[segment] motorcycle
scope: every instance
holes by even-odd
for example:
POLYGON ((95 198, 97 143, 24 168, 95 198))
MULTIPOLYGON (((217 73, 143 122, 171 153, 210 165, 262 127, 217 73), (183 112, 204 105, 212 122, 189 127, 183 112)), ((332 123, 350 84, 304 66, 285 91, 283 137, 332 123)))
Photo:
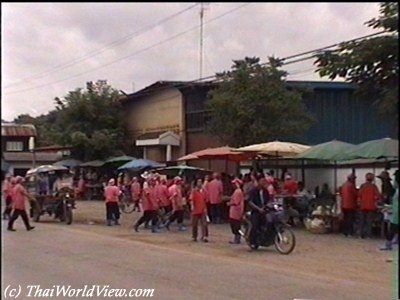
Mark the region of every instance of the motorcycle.
POLYGON ((243 218, 244 232, 241 230, 241 234, 251 249, 256 250, 261 246, 268 247, 274 244, 276 249, 280 254, 289 254, 295 249, 296 241, 294 233, 284 221, 285 217, 285 213, 282 205, 275 203, 270 203, 264 207, 266 220, 265 224, 258 229, 256 235, 255 242, 250 242, 250 233, 252 229, 251 216, 250 212, 246 213, 243 218))

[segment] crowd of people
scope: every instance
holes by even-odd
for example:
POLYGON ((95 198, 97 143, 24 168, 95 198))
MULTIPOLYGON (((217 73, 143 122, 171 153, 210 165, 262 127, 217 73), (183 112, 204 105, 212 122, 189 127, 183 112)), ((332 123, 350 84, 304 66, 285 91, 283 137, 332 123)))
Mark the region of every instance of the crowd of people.
MULTIPOLYGON (((250 241, 254 238, 254 232, 263 225, 266 219, 265 205, 280 198, 284 200, 283 207, 298 211, 297 216, 304 216, 309 209, 309 202, 312 196, 302 182, 297 182, 289 172, 284 173, 283 182, 274 176, 273 169, 267 173, 253 172, 234 178, 229 182, 229 186, 221 180, 221 174, 215 173, 211 176, 207 175, 203 178, 196 178, 190 183, 178 176, 170 180, 156 173, 146 172, 137 177, 121 176, 109 179, 104 189, 104 195, 106 210, 106 222, 107 226, 120 225, 120 211, 119 204, 123 196, 128 198, 134 203, 135 209, 143 215, 133 223, 133 228, 137 233, 142 225, 156 233, 163 229, 170 230, 171 225, 176 222, 179 232, 188 230, 184 224, 185 216, 190 215, 193 241, 198 241, 198 227, 200 226, 201 235, 200 240, 208 243, 209 233, 208 223, 217 224, 229 221, 234 238, 229 243, 241 244, 241 226, 244 213, 250 211, 253 230, 250 234, 250 241)), ((366 173, 365 182, 356 188, 356 175, 349 174, 346 181, 339 189, 342 214, 342 232, 346 237, 356 235, 356 215, 360 216, 358 231, 358 236, 362 238, 372 237, 372 227, 373 217, 380 205, 393 205, 389 228, 387 230, 387 240, 383 250, 391 250, 398 231, 398 188, 399 172, 396 170, 393 185, 387 169, 378 176, 382 180, 381 192, 374 182, 375 178, 372 173, 366 173)), ((2 218, 8 220, 8 230, 15 231, 13 225, 16 219, 21 215, 27 230, 33 230, 26 212, 25 201, 34 199, 23 186, 24 178, 20 176, 14 177, 7 175, 4 181, 3 192, 6 206, 2 218)), ((318 195, 334 199, 334 195, 325 183, 318 195)), ((52 183, 56 189, 66 182, 62 175, 52 183)), ((38 190, 39 194, 45 193, 46 184, 41 184, 38 190)), ((293 218, 289 218, 288 224, 295 225, 293 218)), ((39 184, 45 179, 40 177, 39 184)), ((79 184, 76 193, 80 193, 79 184)))

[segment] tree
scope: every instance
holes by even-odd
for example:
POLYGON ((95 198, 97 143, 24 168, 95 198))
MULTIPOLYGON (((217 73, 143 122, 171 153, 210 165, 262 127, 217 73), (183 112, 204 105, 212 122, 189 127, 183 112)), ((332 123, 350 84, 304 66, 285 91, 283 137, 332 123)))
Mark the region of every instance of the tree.
POLYGON ((316 55, 317 72, 323 77, 327 76, 332 80, 338 77, 344 78, 346 81, 357 84, 359 88, 358 95, 371 97, 372 94, 377 100, 373 104, 377 106, 380 115, 394 121, 397 129, 398 119, 398 53, 399 49, 398 30, 398 2, 380 3, 380 16, 364 23, 369 27, 376 29, 382 29, 385 34, 352 42, 341 43, 336 50, 330 51, 325 51, 316 55))
POLYGON ((255 57, 251 58, 246 56, 245 60, 235 60, 231 70, 215 74, 219 85, 208 94, 207 106, 210 111, 210 120, 207 125, 208 132, 217 135, 224 143, 235 147, 264 142, 276 139, 292 138, 305 133, 313 122, 313 118, 308 114, 301 91, 296 89, 289 89, 285 81, 287 73, 279 69, 282 65, 278 59, 270 57, 268 65, 264 66, 260 64, 260 59, 255 57))
POLYGON ((54 126, 58 127, 58 131, 64 132, 60 137, 61 143, 70 145, 75 148, 74 157, 85 160, 92 159, 104 159, 114 154, 115 149, 124 149, 123 139, 124 135, 122 112, 115 99, 119 96, 119 92, 110 87, 105 81, 96 81, 96 83, 88 82, 86 90, 79 88, 69 92, 63 99, 55 98, 56 108, 58 115, 54 126))

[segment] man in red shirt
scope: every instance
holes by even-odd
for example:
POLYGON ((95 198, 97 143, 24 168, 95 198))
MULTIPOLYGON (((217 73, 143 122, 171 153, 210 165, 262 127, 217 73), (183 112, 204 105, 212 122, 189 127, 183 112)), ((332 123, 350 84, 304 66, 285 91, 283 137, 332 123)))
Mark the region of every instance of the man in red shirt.
MULTIPOLYGON (((296 207, 296 199, 294 196, 298 191, 298 184, 292 177, 288 172, 285 176, 285 181, 283 187, 284 192, 287 196, 284 199, 284 204, 286 209, 292 208, 296 207)), ((294 226, 295 224, 293 217, 294 216, 290 216, 288 222, 290 225, 294 226)))
POLYGON ((181 188, 182 179, 178 176, 174 178, 174 183, 173 185, 169 187, 169 196, 172 203, 173 210, 173 214, 170 217, 165 226, 165 227, 168 231, 169 229, 170 224, 176 220, 177 220, 179 231, 184 231, 187 229, 183 226, 184 210, 183 203, 182 186, 181 188))
POLYGON ((134 205, 134 210, 135 212, 137 207, 138 211, 139 213, 140 211, 140 199, 142 190, 141 187, 140 183, 137 177, 133 177, 131 187, 131 196, 135 206, 134 205))
POLYGON ((353 173, 347 176, 347 180, 340 188, 341 204, 343 215, 343 233, 346 237, 350 235, 351 237, 354 233, 354 224, 356 213, 357 208, 357 204, 358 192, 355 183, 356 177, 353 173))
POLYGON ((157 224, 158 220, 157 211, 159 207, 156 194, 155 187, 156 181, 153 175, 147 178, 147 185, 143 188, 142 197, 143 214, 141 218, 136 222, 133 229, 137 232, 140 225, 146 222, 150 222, 151 220, 152 226, 152 232, 155 233, 159 232, 157 228, 157 224))
POLYGON ((207 193, 208 199, 210 203, 211 215, 211 220, 213 224, 218 224, 222 222, 222 204, 223 188, 223 184, 218 173, 214 173, 213 176, 213 180, 210 181, 207 185, 207 193))
POLYGON ((358 197, 360 201, 361 216, 360 237, 363 238, 367 237, 370 238, 372 237, 372 228, 373 216, 377 209, 377 203, 381 198, 380 192, 374 182, 374 174, 370 173, 365 174, 366 182, 361 185, 359 190, 358 197))
POLYGON ((26 208, 25 204, 28 199, 35 201, 35 199, 31 196, 29 194, 25 188, 22 184, 24 182, 24 178, 20 176, 16 176, 16 183, 12 190, 12 202, 13 212, 9 221, 7 230, 12 231, 17 231, 12 227, 15 221, 20 215, 28 232, 36 227, 31 226, 26 212, 26 208))
POLYGON ((206 199, 206 195, 203 187, 203 183, 202 179, 196 179, 196 185, 193 189, 190 195, 190 199, 192 207, 192 235, 193 241, 197 241, 198 231, 198 224, 200 221, 201 227, 201 233, 202 235, 201 240, 204 242, 208 242, 208 229, 206 217, 207 213, 206 199))
POLYGON ((120 225, 119 221, 120 215, 118 203, 119 201, 119 197, 122 192, 119 187, 115 185, 115 181, 112 177, 108 182, 108 186, 105 188, 104 193, 106 208, 107 226, 112 226, 113 220, 115 225, 120 225))

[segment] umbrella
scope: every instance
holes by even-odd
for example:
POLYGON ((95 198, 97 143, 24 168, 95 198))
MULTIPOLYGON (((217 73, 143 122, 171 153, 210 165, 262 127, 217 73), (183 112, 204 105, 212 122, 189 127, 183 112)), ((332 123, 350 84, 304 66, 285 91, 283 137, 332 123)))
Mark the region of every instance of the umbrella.
POLYGON ((63 166, 45 165, 41 165, 41 166, 31 169, 27 171, 26 175, 30 175, 40 173, 50 172, 61 171, 68 171, 68 168, 67 168, 63 166))
POLYGON ((154 161, 145 159, 134 159, 124 164, 118 168, 118 170, 129 169, 143 169, 163 167, 164 165, 154 161))
POLYGON ((178 161, 180 161, 192 159, 220 159, 238 162, 245 160, 252 156, 252 154, 240 152, 241 151, 234 151, 237 150, 237 149, 226 146, 222 147, 212 148, 209 148, 195 152, 192 153, 183 157, 179 158, 178 161))
POLYGON ((92 161, 86 162, 79 165, 81 167, 102 167, 104 165, 104 161, 98 160, 94 160, 92 161))
POLYGON ((266 155, 273 156, 288 157, 292 157, 296 155, 301 153, 310 148, 310 146, 294 143, 286 142, 274 141, 272 142, 264 143, 251 145, 243 147, 236 149, 236 151, 249 152, 266 155))
POLYGON ((336 192, 337 186, 337 161, 343 154, 345 152, 355 148, 356 145, 336 140, 331 141, 315 145, 306 150, 299 154, 294 157, 296 159, 311 160, 330 161, 334 161, 334 187, 336 192))
POLYGON ((179 165, 181 166, 172 166, 163 168, 159 168, 155 170, 157 172, 164 175, 175 176, 189 176, 199 174, 209 174, 214 173, 210 170, 191 166, 183 165, 179 165))
POLYGON ((110 158, 105 161, 105 165, 106 164, 117 162, 127 162, 137 159, 134 157, 124 155, 116 157, 114 157, 110 158))
POLYGON ((398 140, 389 138, 385 138, 381 139, 373 140, 362 143, 358 145, 353 149, 344 153, 344 156, 342 160, 360 158, 364 158, 377 159, 381 158, 388 159, 397 159, 399 155, 399 144, 398 140))
POLYGON ((82 161, 74 159, 65 159, 67 160, 62 160, 57 162, 52 165, 55 166, 62 166, 66 167, 71 168, 78 166, 83 163, 82 161))
POLYGON ((344 152, 349 151, 355 148, 355 145, 337 140, 333 140, 328 142, 319 144, 311 147, 303 152, 293 157, 297 159, 320 160, 335 161, 341 158, 344 152))

